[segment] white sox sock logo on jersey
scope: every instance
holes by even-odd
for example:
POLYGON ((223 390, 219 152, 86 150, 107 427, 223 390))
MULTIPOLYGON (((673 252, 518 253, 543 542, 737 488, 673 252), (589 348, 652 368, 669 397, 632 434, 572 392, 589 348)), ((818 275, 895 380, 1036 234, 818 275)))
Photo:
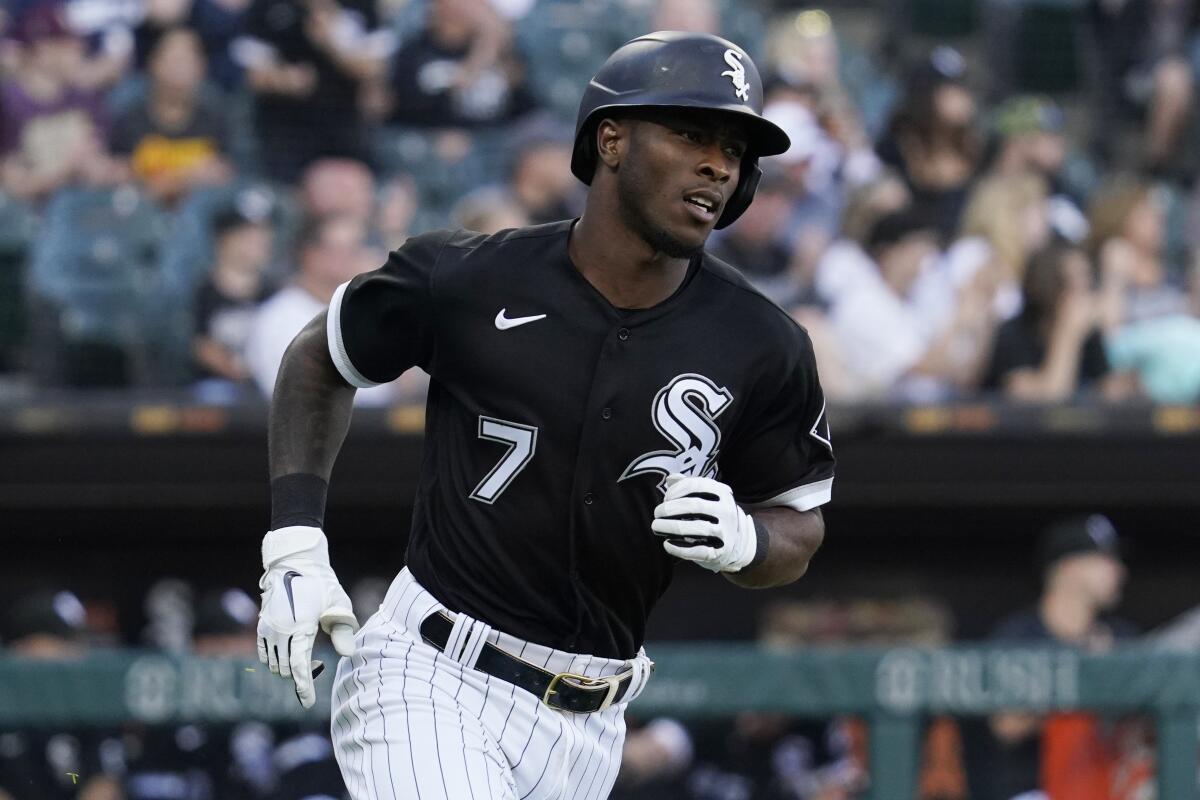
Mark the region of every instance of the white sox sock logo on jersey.
MULTIPOLYGON (((629 464, 619 480, 650 473, 659 473, 663 479, 669 474, 681 474, 696 477, 715 477, 717 473, 717 460, 721 435, 715 421, 733 400, 731 393, 702 375, 688 373, 677 376, 656 394, 651 409, 652 420, 657 430, 675 445, 675 449, 650 452, 639 457, 629 464)), ((664 481, 660 480, 658 489, 663 490, 664 481)))
POLYGON ((721 73, 722 77, 730 77, 736 96, 747 102, 749 101, 749 85, 746 80, 745 67, 741 60, 743 55, 732 49, 727 49, 724 54, 724 61, 732 68, 721 73))

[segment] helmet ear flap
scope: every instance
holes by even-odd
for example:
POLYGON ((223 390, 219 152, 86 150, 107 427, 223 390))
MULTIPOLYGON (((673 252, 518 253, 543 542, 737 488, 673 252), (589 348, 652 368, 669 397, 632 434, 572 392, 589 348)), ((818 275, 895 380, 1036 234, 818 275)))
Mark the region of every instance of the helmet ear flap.
POLYGON ((578 134, 574 143, 571 164, 571 170, 575 177, 586 185, 590 186, 593 178, 597 161, 597 155, 594 143, 594 129, 590 130, 591 126, 585 125, 584 129, 578 134))
POLYGON ((722 229, 736 221, 749 206, 752 201, 762 176, 762 171, 758 164, 758 157, 752 156, 745 159, 741 166, 739 181, 738 185, 726 204, 721 216, 715 225, 714 229, 722 229))

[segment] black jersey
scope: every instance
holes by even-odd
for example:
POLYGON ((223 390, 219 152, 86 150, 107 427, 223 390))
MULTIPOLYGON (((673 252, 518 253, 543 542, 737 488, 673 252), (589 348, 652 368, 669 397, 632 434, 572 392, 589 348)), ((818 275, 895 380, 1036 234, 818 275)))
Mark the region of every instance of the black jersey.
POLYGON ((414 364, 430 373, 424 453, 407 558, 412 575, 442 602, 510 634, 556 648, 606 657, 631 658, 642 644, 647 616, 669 583, 675 561, 649 529, 667 473, 712 477, 728 483, 743 508, 787 505, 805 511, 829 501, 834 462, 811 343, 802 327, 748 285, 733 268, 705 253, 692 259, 685 280, 672 296, 650 309, 624 310, 612 306, 577 270, 568 256, 569 220, 485 236, 445 230, 416 237, 391 254, 385 267, 356 277, 336 291, 328 315, 329 350, 342 376, 360 388, 391 380, 414 364))

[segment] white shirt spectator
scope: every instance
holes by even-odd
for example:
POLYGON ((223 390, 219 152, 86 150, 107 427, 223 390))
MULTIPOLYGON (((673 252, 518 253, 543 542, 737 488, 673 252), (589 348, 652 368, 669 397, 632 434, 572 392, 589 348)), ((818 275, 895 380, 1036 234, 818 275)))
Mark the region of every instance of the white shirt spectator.
POLYGON ((862 248, 857 242, 847 239, 841 239, 832 243, 819 260, 814 277, 814 287, 819 297, 831 306, 866 282, 879 280, 876 267, 862 248))
MULTIPOLYGON (((941 256, 924 270, 909 293, 909 299, 931 337, 940 334, 951 324, 957 311, 961 292, 984 269, 989 267, 993 254, 990 245, 982 237, 968 237, 957 241, 941 256)), ((993 313, 999 322, 1007 321, 1019 314, 1023 303, 1020 286, 1013 282, 1003 282, 996 288, 992 304, 993 313)))
POLYGON ((931 339, 916 307, 904 302, 876 275, 859 275, 832 306, 829 316, 835 339, 838 343, 844 366, 867 395, 887 396, 906 373, 918 363, 929 347, 931 339))
MULTIPOLYGON (((318 314, 325 310, 327 305, 294 284, 281 290, 260 306, 251 324, 245 352, 245 362, 261 392, 269 399, 272 395, 277 375, 284 353, 294 337, 318 314)), ((395 389, 390 383, 381 386, 357 390, 354 402, 360 406, 382 406, 390 404, 395 398, 395 389)))

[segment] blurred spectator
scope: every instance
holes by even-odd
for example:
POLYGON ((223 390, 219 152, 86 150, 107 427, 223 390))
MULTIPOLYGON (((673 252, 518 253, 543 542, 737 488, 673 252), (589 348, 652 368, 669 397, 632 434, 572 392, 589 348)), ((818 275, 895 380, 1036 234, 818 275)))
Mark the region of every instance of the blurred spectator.
POLYGON ((308 218, 315 219, 330 216, 348 216, 364 224, 369 224, 373 215, 375 200, 375 182, 371 171, 363 162, 348 158, 323 158, 308 164, 300 178, 298 192, 301 213, 308 218))
POLYGON ((944 317, 950 310, 946 294, 982 270, 989 272, 997 286, 994 308, 1000 319, 1010 319, 1021 310, 1021 286, 1026 265, 1031 254, 1049 243, 1051 236, 1047 187, 1044 179, 1034 173, 1012 173, 989 176, 976 183, 969 196, 960 227, 960 238, 949 250, 944 261, 944 275, 939 275, 948 286, 928 287, 937 298, 928 298, 927 313, 944 317))
POLYGON ((246 82, 256 96, 255 116, 263 164, 268 177, 285 182, 294 181, 306 165, 323 155, 361 158, 364 152, 364 129, 359 103, 360 90, 369 82, 379 78, 394 47, 393 35, 380 25, 372 0, 253 0, 246 13, 244 34, 232 43, 234 58, 246 69, 246 82))
POLYGON ((61 7, 47 3, 30 8, 17 22, 14 33, 19 45, 19 68, 9 77, 0 79, 0 158, 0 187, 20 199, 37 200, 64 186, 80 183, 94 184, 113 183, 120 179, 123 170, 105 154, 107 130, 100 94, 75 83, 83 65, 84 43, 65 23, 61 7))
MULTIPOLYGON (((40 5, 52 5, 59 9, 65 23, 85 44, 81 67, 73 78, 75 85, 85 89, 99 90, 111 87, 127 75, 133 56, 133 40, 131 29, 142 15, 141 3, 132 3, 121 0, 10 0, 7 4, 14 21, 27 11, 40 5)), ((7 66, 19 70, 19 58, 8 60, 14 54, 4 52, 5 39, 0 38, 0 72, 7 66)), ((5 31, 0 25, 0 35, 5 31)))
MULTIPOLYGON (((785 218, 773 223, 775 247, 789 256, 788 280, 773 286, 759 281, 758 288, 785 305, 811 305, 814 299, 811 288, 816 267, 838 232, 840 216, 848 194, 879 176, 880 163, 853 113, 845 114, 829 105, 830 95, 821 95, 814 84, 794 85, 781 81, 768 90, 764 116, 783 128, 791 140, 791 145, 785 153, 766 159, 761 166, 768 179, 776 175, 783 179, 779 186, 787 195, 788 210, 785 218)), ((810 318, 801 322, 807 326, 820 324, 810 318)))
POLYGON ((1097 192, 1090 209, 1092 232, 1090 242, 1098 258, 1101 281, 1101 323, 1106 332, 1108 356, 1117 370, 1135 370, 1143 389, 1152 400, 1164 403, 1193 403, 1200 400, 1200 322, 1195 313, 1184 277, 1169 268, 1164 257, 1165 215, 1161 198, 1146 185, 1128 177, 1117 177, 1097 192))
MULTIPOLYGON (((993 635, 994 641, 1024 644, 1053 643, 1101 653, 1135 633, 1129 624, 1108 614, 1118 604, 1127 571, 1119 558, 1117 534, 1108 518, 1098 514, 1063 520, 1048 528, 1039 541, 1035 562, 1043 585, 1037 607, 1015 614, 1002 622, 993 635)), ((1056 800, 1113 800, 1143 795, 1114 793, 1120 767, 1144 774, 1145 766, 1136 748, 1133 753, 1122 752, 1120 745, 1130 724, 1105 726, 1090 714, 1076 713, 1041 716, 1031 712, 1009 712, 992 716, 990 726, 997 745, 996 762, 988 774, 988 787, 977 794, 984 798, 1013 798, 1025 792, 1043 791, 1056 800)))
MULTIPOLYGON (((252 320, 245 349, 245 363, 259 389, 265 397, 271 397, 282 356, 295 335, 318 314, 325 310, 337 286, 362 272, 378 267, 382 256, 366 246, 366 230, 363 222, 348 216, 332 216, 309 221, 300 231, 295 245, 296 271, 292 283, 275 294, 260 307, 252 320)), ((392 384, 358 391, 355 396, 356 403, 368 405, 386 404, 395 398, 396 389, 392 384)))
POLYGON ((197 33, 209 67, 209 77, 224 89, 229 90, 237 88, 242 77, 241 70, 235 63, 230 50, 231 44, 242 29, 244 16, 252 0, 145 0, 143 12, 134 29, 138 65, 143 67, 162 34, 183 26, 197 33))
POLYGON ((415 183, 409 175, 397 174, 390 178, 381 189, 375 217, 375 230, 382 248, 389 251, 400 248, 413 232, 412 227, 417 210, 419 200, 415 183))
POLYGON ((529 225, 530 221, 514 198, 504 190, 494 187, 483 187, 467 195, 456 204, 451 213, 452 224, 456 227, 487 234, 492 234, 506 229, 529 225))
POLYGON ((1064 129, 1064 116, 1060 107, 1047 98, 1031 96, 1018 96, 1002 104, 994 113, 993 132, 996 138, 990 169, 994 174, 1007 175, 1029 172, 1039 175, 1046 181, 1049 194, 1050 225, 1058 236, 1076 243, 1082 243, 1088 232, 1087 219, 1080 207, 1081 187, 1067 179, 1068 144, 1064 129))
POLYGON ((881 163, 869 136, 863 127, 858 111, 837 83, 837 73, 834 69, 824 86, 813 83, 794 84, 786 81, 777 81, 766 89, 764 115, 784 129, 792 141, 792 147, 785 153, 770 159, 769 163, 783 166, 802 194, 826 200, 829 207, 823 214, 820 206, 798 208, 792 218, 799 220, 805 215, 825 216, 824 227, 831 232, 845 192, 878 178, 881 171, 881 163))
POLYGON ((199 656, 222 656, 255 659, 257 654, 256 634, 259 603, 242 589, 233 587, 208 590, 201 594, 196 606, 192 646, 193 652, 199 656))
POLYGON ((424 26, 399 48, 391 68, 392 107, 390 122, 433 127, 471 127, 507 122, 533 109, 536 104, 529 86, 525 61, 514 46, 511 28, 487 0, 431 0, 427 8, 424 26))
POLYGON ((167 577, 158 579, 147 592, 143 602, 147 624, 142 634, 143 644, 171 653, 182 655, 189 650, 195 614, 193 590, 187 582, 178 578, 167 577))
POLYGON ((818 295, 824 303, 831 304, 861 281, 873 279, 875 270, 865 248, 872 228, 882 217, 910 208, 911 195, 903 181, 894 175, 886 174, 878 179, 854 191, 849 197, 842 211, 840 223, 840 236, 821 255, 815 271, 814 284, 818 295))
POLYGON ((82 656, 86 648, 87 621, 85 608, 77 596, 66 590, 37 590, 21 597, 12 605, 7 613, 3 632, 5 647, 9 653, 28 659, 62 659, 82 656))
MULTIPOLYGON (((814 269, 812 281, 816 304, 822 307, 830 306, 863 284, 871 284, 878 280, 877 271, 865 249, 870 230, 880 218, 908 208, 911 196, 904 182, 894 175, 885 174, 878 179, 853 191, 849 196, 841 214, 840 237, 822 252, 814 269)), ((836 334, 824 315, 817 318, 800 310, 792 310, 795 317, 808 330, 821 373, 822 385, 827 397, 839 400, 859 399, 867 391, 860 380, 844 366, 836 334)))
POLYGON ((1088 244, 1093 257, 1097 262, 1104 298, 1104 325, 1111 331, 1130 323, 1189 312, 1189 304, 1182 277, 1170 269, 1165 259, 1165 212, 1161 199, 1148 184, 1129 176, 1116 176, 1104 184, 1093 197, 1089 208, 1090 234, 1088 244))
POLYGON ((835 234, 843 198, 842 151, 821 129, 802 95, 785 88, 771 92, 763 114, 787 133, 792 144, 785 153, 764 160, 761 166, 766 177, 779 179, 775 182, 776 191, 786 193, 786 208, 783 217, 774 223, 774 236, 780 248, 796 255, 798 271, 809 274, 835 234))
POLYGON ((1113 129, 1107 123, 1115 111, 1145 113, 1145 127, 1140 165, 1154 171, 1165 170, 1177 151, 1181 137, 1189 121, 1194 100, 1194 79, 1185 52, 1188 30, 1194 27, 1197 9, 1193 0, 1090 0, 1087 6, 1088 21, 1102 57, 1096 60, 1100 80, 1095 131, 1102 139, 1113 129))
POLYGON ((308 165, 300 179, 296 195, 302 217, 314 219, 332 216, 345 216, 355 219, 367 227, 369 244, 388 250, 398 248, 409 235, 418 202, 416 186, 409 176, 401 174, 394 176, 377 193, 375 177, 365 163, 350 158, 322 158, 308 165))
POLYGON ((936 227, 915 211, 902 211, 884 217, 873 225, 865 250, 875 268, 873 274, 864 271, 843 284, 830 310, 830 319, 843 363, 854 384, 855 396, 920 398, 943 397, 976 384, 993 328, 990 288, 986 282, 975 278, 961 288, 952 317, 940 328, 930 328, 910 299, 910 291, 938 254, 936 227))
POLYGON ((112 151, 127 158, 131 174, 143 184, 151 196, 160 202, 172 204, 194 188, 224 184, 233 176, 227 159, 228 135, 225 114, 218 98, 203 91, 205 62, 200 40, 193 30, 176 28, 161 34, 149 55, 147 69, 150 82, 144 102, 132 106, 113 122, 112 151))
POLYGON ((719 12, 714 0, 657 0, 647 31, 680 31, 721 35, 721 21, 719 12))
POLYGON ((980 168, 984 150, 982 139, 974 127, 975 99, 965 82, 965 64, 961 55, 950 47, 937 47, 910 75, 904 96, 893 113, 886 132, 876 148, 882 161, 900 171, 913 193, 915 207, 935 221, 944 239, 949 239, 957 228, 970 185, 980 168))
POLYGON ((258 308, 272 293, 263 276, 271 255, 272 232, 268 219, 249 217, 235 207, 216 215, 213 223, 214 263, 194 298, 194 315, 195 334, 192 343, 192 353, 197 375, 202 379, 214 378, 237 383, 249 380, 250 373, 243 359, 251 322, 258 308))
POLYGON ((1062 109, 1050 99, 1036 96, 1017 96, 1006 101, 993 112, 992 130, 995 136, 995 147, 990 165, 991 170, 999 174, 1016 174, 1030 172, 1040 175, 1052 184, 1057 180, 1066 160, 1067 142, 1064 132, 1065 121, 1062 109))
POLYGON ((778 232, 785 227, 789 213, 789 183, 777 173, 766 173, 755 195, 754 201, 737 222, 717 236, 709 249, 713 254, 739 269, 758 289, 779 304, 789 306, 812 302, 811 281, 804 280, 803 276, 789 274, 793 264, 793 252, 778 239, 778 232))
POLYGON ((570 173, 571 141, 537 136, 517 146, 508 178, 508 188, 519 207, 530 220, 531 225, 573 218, 579 210, 576 200, 578 183, 570 173))
POLYGON ((1001 391, 1009 399, 1030 402, 1059 402, 1090 390, 1108 399, 1125 399, 1136 387, 1130 376, 1111 372, 1098 327, 1098 303, 1092 284, 1092 271, 1086 255, 1074 245, 1055 244, 1033 255, 1029 262, 1023 283, 1023 307, 1020 315, 1004 323, 999 329, 983 386, 985 390, 1001 391))

